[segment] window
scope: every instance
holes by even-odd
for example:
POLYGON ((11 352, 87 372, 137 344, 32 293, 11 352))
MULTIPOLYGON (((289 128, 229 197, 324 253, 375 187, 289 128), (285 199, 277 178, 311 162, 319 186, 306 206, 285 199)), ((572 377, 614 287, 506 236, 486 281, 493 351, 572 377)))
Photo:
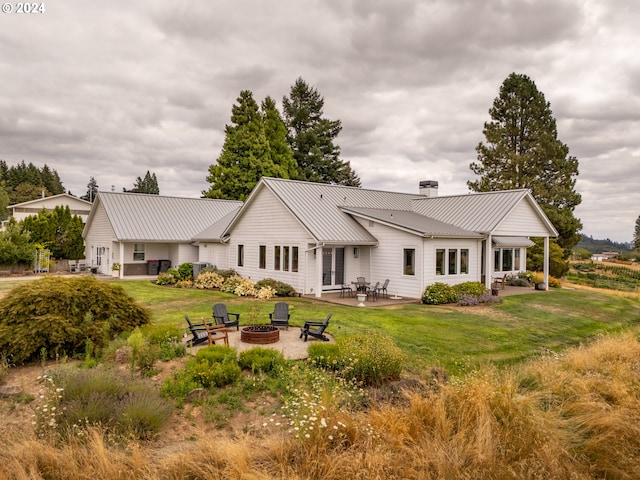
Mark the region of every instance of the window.
POLYGON ((259 268, 262 269, 266 269, 266 246, 264 245, 260 245, 259 248, 259 268))
POLYGON ((449 249, 448 256, 448 273, 449 275, 453 275, 457 274, 457 258, 458 250, 456 249, 449 249))
POLYGON ((295 247, 292 247, 292 272, 298 272, 298 247, 293 246, 295 247))
POLYGON ((280 246, 275 246, 274 249, 274 270, 280 270, 280 257, 281 251, 280 246))
POLYGON ((237 266, 242 267, 244 263, 244 245, 240 244, 238 245, 237 258, 237 266))
MULTIPOLYGON (((505 272, 514 270, 514 248, 507 248, 501 249, 497 248, 499 249, 494 249, 494 272, 505 272)), ((519 269, 520 259, 520 254, 519 249, 515 249, 516 253, 516 261, 517 265, 516 269, 519 269)))
POLYGON ((468 274, 469 272, 469 249, 461 249, 460 252, 460 274, 468 274))
POLYGON ((500 249, 495 249, 494 252, 494 269, 495 273, 500 271, 501 261, 501 253, 500 249))
POLYGON ((513 270, 513 249, 502 249, 502 271, 509 271, 513 270))
POLYGON ((289 271, 289 254, 290 250, 288 246, 284 246, 282 249, 283 253, 283 270, 285 271, 289 271))
POLYGON ((404 253, 403 274, 406 275, 415 275, 415 249, 404 249, 404 253))
POLYGON ((134 244, 133 255, 133 260, 136 261, 144 261, 145 259, 145 244, 140 243, 136 243, 134 244))
POLYGON ((436 252, 436 275, 445 275, 445 250, 443 249, 437 249, 436 252))
POLYGON ((519 271, 520 269, 520 258, 521 250, 520 248, 516 248, 514 251, 514 270, 519 271))

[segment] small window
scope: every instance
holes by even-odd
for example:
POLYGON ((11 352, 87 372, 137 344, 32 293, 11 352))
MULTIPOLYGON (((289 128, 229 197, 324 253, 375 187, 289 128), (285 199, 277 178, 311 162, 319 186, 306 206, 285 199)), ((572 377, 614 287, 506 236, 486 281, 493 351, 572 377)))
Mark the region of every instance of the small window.
POLYGON ((404 249, 404 253, 403 274, 406 275, 415 275, 415 249, 404 249))
POLYGON ((292 247, 292 272, 298 272, 298 247, 293 246, 295 247, 292 247))
POLYGON ((514 269, 515 271, 519 271, 521 267, 520 266, 520 260, 521 250, 520 248, 516 248, 514 252, 514 269))
POLYGON ((134 244, 133 255, 133 260, 136 261, 144 261, 145 259, 145 244, 141 243, 136 243, 134 244))
POLYGON ((443 249, 437 249, 436 252, 436 275, 445 275, 445 270, 444 272, 445 264, 445 250, 443 249))
POLYGON ((503 249, 502 252, 502 271, 512 271, 513 269, 513 249, 503 249))
POLYGON ((458 253, 457 249, 450 249, 448 252, 448 273, 449 275, 453 275, 457 274, 457 253, 458 253))
POLYGON ((495 249, 494 252, 494 269, 495 273, 500 271, 501 261, 501 253, 500 249, 495 249))
POLYGON ((280 270, 280 263, 281 259, 280 254, 281 254, 281 250, 280 246, 275 246, 274 249, 274 270, 280 270))
POLYGON ((461 249, 460 252, 460 274, 468 274, 469 272, 469 249, 461 249))
POLYGON ((237 266, 242 267, 244 263, 244 245, 240 244, 238 245, 237 260, 237 266))
POLYGON ((262 269, 266 269, 266 246, 264 245, 260 245, 259 248, 259 268, 262 269))
POLYGON ((288 272, 289 268, 289 254, 290 250, 288 246, 284 246, 282 250, 283 250, 283 270, 288 272))

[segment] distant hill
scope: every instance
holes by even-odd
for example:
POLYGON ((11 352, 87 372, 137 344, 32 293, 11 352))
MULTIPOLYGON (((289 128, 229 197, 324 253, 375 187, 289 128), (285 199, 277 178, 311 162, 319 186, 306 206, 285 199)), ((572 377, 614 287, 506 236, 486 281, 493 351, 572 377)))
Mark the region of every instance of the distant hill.
POLYGON ((577 244, 576 248, 583 248, 590 251, 592 253, 615 252, 626 253, 630 253, 632 249, 631 243, 623 243, 615 242, 609 239, 599 240, 587 235, 583 235, 581 241, 577 244))

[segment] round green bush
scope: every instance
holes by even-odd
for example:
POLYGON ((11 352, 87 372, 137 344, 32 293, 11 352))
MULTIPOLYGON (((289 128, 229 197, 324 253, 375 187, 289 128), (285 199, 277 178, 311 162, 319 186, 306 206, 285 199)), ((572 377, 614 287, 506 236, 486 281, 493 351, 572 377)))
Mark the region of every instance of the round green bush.
POLYGON ((456 299, 460 298, 461 296, 466 295, 480 296, 486 293, 487 289, 483 283, 479 282, 464 282, 453 286, 453 289, 456 295, 456 299))
POLYGON ((240 353, 238 362, 241 368, 250 370, 253 372, 259 372, 268 373, 276 370, 278 366, 284 365, 285 361, 284 356, 279 352, 273 349, 261 347, 255 347, 240 353))
POLYGON ((0 348, 14 364, 18 364, 45 357, 52 358, 66 355, 71 356, 83 354, 88 340, 99 350, 117 335, 148 323, 151 317, 149 311, 141 306, 119 286, 87 276, 72 278, 48 278, 28 282, 12 290, 0 302, 0 348))
POLYGON ((274 280, 276 279, 267 278, 258 281, 255 285, 257 290, 264 287, 271 287, 276 293, 277 297, 292 297, 296 296, 296 292, 294 288, 290 285, 280 281, 274 280))
POLYGON ((175 284, 178 280, 176 276, 169 272, 160 272, 156 280, 156 284, 164 286, 165 285, 171 285, 175 284))
POLYGON ((454 303, 457 299, 457 295, 454 289, 449 285, 439 282, 427 286, 423 294, 422 299, 422 304, 430 304, 434 305, 439 304, 454 303))

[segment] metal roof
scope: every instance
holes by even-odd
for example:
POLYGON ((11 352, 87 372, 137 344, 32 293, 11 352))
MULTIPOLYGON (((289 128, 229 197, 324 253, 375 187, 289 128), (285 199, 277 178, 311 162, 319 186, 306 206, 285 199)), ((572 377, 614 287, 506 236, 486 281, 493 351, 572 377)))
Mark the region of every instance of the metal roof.
MULTIPOLYGON (((373 244, 378 243, 374 236, 338 207, 353 207, 403 210, 411 211, 412 207, 411 202, 415 195, 327 184, 323 184, 263 177, 259 184, 273 192, 318 242, 330 243, 373 244)), ((257 187, 245 204, 245 208, 250 204, 257 187)))
POLYGON ((524 198, 530 194, 529 190, 520 189, 516 190, 478 193, 464 195, 414 198, 414 210, 418 213, 437 220, 454 225, 467 230, 486 233, 493 231, 511 210, 524 198))
POLYGON ((204 226, 214 224, 230 214, 235 212, 242 206, 242 202, 236 201, 216 199, 190 198, 170 197, 146 194, 99 192, 85 227, 86 231, 95 214, 98 205, 102 205, 114 231, 117 240, 122 241, 171 242, 190 242, 193 237, 201 232, 204 226))
POLYGON ((396 227, 424 236, 428 236, 454 238, 482 238, 480 234, 462 229, 453 225, 429 218, 414 212, 383 209, 357 208, 351 207, 343 207, 342 210, 349 213, 396 227))
POLYGON ((192 240, 196 241, 223 242, 223 234, 227 227, 235 216, 240 208, 239 206, 228 214, 223 217, 218 221, 199 233, 193 236, 192 240))

